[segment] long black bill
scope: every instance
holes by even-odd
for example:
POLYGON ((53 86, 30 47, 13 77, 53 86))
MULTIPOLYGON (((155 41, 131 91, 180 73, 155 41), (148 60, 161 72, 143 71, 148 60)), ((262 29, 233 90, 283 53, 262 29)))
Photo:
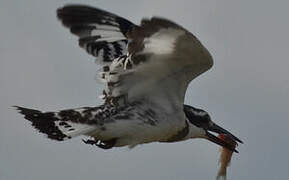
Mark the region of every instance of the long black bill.
POLYGON ((240 143, 243 143, 241 140, 226 130, 216 124, 212 122, 210 123, 213 123, 209 125, 208 130, 219 134, 224 134, 229 136, 234 140, 240 143))
POLYGON ((206 132, 207 139, 214 143, 215 143, 232 151, 238 153, 238 152, 235 148, 235 146, 233 146, 225 141, 208 132, 206 132))

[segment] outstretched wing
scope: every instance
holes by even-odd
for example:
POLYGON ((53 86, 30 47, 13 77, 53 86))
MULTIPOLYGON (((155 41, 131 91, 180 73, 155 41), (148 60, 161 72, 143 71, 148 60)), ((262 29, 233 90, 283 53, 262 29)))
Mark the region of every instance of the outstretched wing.
POLYGON ((57 14, 58 19, 62 22, 65 27, 69 28, 71 32, 79 37, 79 43, 80 47, 84 48, 88 53, 96 57, 96 62, 110 62, 114 59, 118 57, 127 53, 127 40, 125 35, 134 25, 134 24, 125 19, 111 13, 106 12, 92 7, 80 5, 68 5, 58 9, 57 14))
POLYGON ((183 107, 184 96, 189 82, 212 67, 213 63, 211 55, 195 36, 180 26, 168 20, 161 18, 143 19, 140 26, 136 26, 127 20, 111 13, 98 9, 85 6, 73 5, 68 5, 58 10, 58 16, 65 26, 69 27, 73 33, 80 37, 80 45, 85 48, 93 55, 98 57, 103 48, 90 48, 97 47, 99 42, 103 40, 109 44, 123 40, 128 41, 127 52, 125 56, 124 50, 116 55, 110 51, 104 61, 111 61, 113 57, 117 57, 108 65, 103 67, 103 71, 101 77, 107 85, 104 95, 106 100, 113 103, 119 103, 119 99, 123 99, 130 102, 141 100, 147 100, 148 102, 171 106, 176 106, 181 110, 183 107))
POLYGON ((183 105, 185 92, 190 81, 198 76, 212 67, 213 63, 212 58, 207 50, 194 35, 178 25, 168 20, 160 18, 143 19, 140 26, 136 26, 125 34, 129 38, 128 51, 128 55, 118 58, 109 66, 105 67, 102 76, 108 87, 105 95, 113 100, 117 100, 124 96, 128 101, 147 100, 152 103, 156 103, 162 106, 168 105, 170 109, 181 108, 183 105))

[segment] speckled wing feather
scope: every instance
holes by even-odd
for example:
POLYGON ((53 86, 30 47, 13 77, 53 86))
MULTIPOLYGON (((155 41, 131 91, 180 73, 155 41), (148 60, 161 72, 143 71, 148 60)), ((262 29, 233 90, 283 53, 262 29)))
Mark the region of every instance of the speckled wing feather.
POLYGON ((48 138, 53 140, 62 141, 82 135, 88 136, 94 139, 83 140, 84 143, 94 145, 104 149, 108 149, 117 146, 134 145, 139 144, 142 139, 137 132, 141 132, 145 131, 150 127, 156 126, 157 121, 155 119, 156 115, 150 106, 143 106, 143 102, 134 102, 136 103, 126 104, 126 106, 117 106, 106 103, 100 106, 94 107, 85 107, 72 109, 68 109, 54 112, 43 112, 38 110, 15 106, 24 117, 27 120, 31 122, 33 127, 41 133, 45 134, 48 138), (124 138, 123 141, 118 138, 124 138), (126 138, 130 140, 129 142, 126 138))
POLYGON ((65 27, 69 28, 71 32, 79 37, 79 43, 80 47, 84 48, 88 53, 96 57, 96 62, 111 62, 113 59, 118 57, 127 53, 127 40, 125 34, 135 25, 129 21, 111 13, 91 7, 82 5, 67 5, 57 10, 57 15, 58 19, 62 22, 65 27))
POLYGON ((51 139, 61 141, 77 136, 82 135, 86 135, 94 131, 102 125, 106 120, 106 119, 111 117, 117 113, 116 107, 111 106, 107 104, 102 106, 94 107, 84 107, 75 109, 71 109, 63 110, 56 112, 42 112, 37 110, 16 106, 20 113, 24 115, 24 118, 31 122, 33 127, 37 129, 40 132, 47 135, 48 138, 51 139))

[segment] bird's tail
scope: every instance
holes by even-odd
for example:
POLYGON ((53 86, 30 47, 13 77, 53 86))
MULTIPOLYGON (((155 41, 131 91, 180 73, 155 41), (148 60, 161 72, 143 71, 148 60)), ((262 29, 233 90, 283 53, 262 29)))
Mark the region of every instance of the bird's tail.
POLYGON ((37 129, 40 132, 46 134, 49 139, 60 141, 66 140, 80 135, 86 135, 98 129, 98 125, 100 125, 101 121, 107 117, 107 114, 111 114, 111 109, 113 112, 113 108, 110 108, 104 105, 96 107, 83 107, 81 108, 64 110, 56 112, 42 112, 38 110, 31 109, 15 106, 19 111, 20 113, 24 115, 24 118, 31 122, 33 127, 37 129))

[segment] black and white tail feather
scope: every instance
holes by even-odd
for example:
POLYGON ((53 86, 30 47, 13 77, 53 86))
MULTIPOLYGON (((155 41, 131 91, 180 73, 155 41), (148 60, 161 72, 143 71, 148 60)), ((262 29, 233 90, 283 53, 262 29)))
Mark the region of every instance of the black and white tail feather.
POLYGON ((103 106, 105 105, 97 107, 85 107, 74 109, 63 110, 56 112, 42 112, 37 110, 31 109, 15 106, 22 115, 23 113, 25 119, 29 120, 32 124, 32 126, 36 128, 40 132, 46 134, 48 138, 55 140, 60 141, 66 140, 80 135, 87 135, 91 132, 96 130, 97 125, 101 125, 102 121, 104 121, 109 114, 114 114, 115 109, 110 106, 103 106))
MULTIPOLYGON (((104 137, 98 134, 107 129, 105 128, 114 128, 109 125, 116 123, 117 120, 122 119, 130 118, 131 114, 126 112, 131 112, 135 105, 126 106, 118 107, 106 103, 102 105, 95 107, 85 107, 73 109, 68 109, 55 112, 42 112, 38 110, 15 106, 20 113, 24 115, 24 118, 31 122, 33 127, 37 129, 40 133, 46 134, 49 139, 60 141, 64 141, 81 135, 89 136, 94 139, 82 140, 87 144, 95 145, 101 148, 105 149, 109 149, 115 146, 116 142, 117 132, 104 137)), ((136 115, 135 118, 139 118, 136 115)))

